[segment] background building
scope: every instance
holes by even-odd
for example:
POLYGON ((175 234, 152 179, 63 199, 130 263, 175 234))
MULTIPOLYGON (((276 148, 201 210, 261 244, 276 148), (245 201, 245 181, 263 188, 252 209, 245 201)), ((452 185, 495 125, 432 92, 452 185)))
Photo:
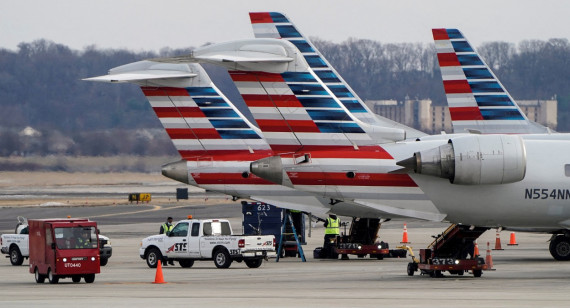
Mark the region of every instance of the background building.
MULTIPOLYGON (((441 106, 433 105, 431 99, 426 99, 420 100, 407 98, 405 101, 387 100, 367 100, 365 103, 373 112, 379 115, 420 130, 427 133, 436 134, 443 132, 449 133, 453 132, 452 124, 448 106, 441 106)), ((554 97, 552 100, 521 100, 517 101, 518 105, 530 120, 550 128, 556 131, 557 125, 557 101, 554 97)))

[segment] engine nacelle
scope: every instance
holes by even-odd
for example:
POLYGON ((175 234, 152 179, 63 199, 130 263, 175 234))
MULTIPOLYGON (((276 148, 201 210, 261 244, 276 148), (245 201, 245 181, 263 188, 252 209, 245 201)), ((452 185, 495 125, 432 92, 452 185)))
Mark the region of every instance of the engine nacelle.
POLYGON ((524 179, 526 170, 526 149, 523 141, 518 135, 469 135, 450 139, 448 143, 437 148, 414 153, 413 157, 396 163, 406 167, 413 168, 416 173, 447 178, 454 184, 470 185, 491 184, 502 184, 518 182, 524 179))

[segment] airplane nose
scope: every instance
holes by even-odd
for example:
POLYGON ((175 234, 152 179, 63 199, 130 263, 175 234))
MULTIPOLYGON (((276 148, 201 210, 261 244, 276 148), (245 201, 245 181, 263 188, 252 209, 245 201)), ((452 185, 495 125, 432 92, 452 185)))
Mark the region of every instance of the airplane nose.
POLYGON ((162 166, 162 175, 166 177, 183 183, 190 184, 188 172, 188 168, 185 160, 181 160, 176 162, 168 163, 162 166))

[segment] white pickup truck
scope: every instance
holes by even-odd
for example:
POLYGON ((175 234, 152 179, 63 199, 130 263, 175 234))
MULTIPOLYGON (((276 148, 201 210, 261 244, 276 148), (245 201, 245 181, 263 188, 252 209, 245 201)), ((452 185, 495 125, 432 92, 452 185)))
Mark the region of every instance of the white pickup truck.
MULTIPOLYGON (((12 265, 17 266, 22 265, 23 261, 29 257, 29 243, 28 224, 26 219, 20 216, 19 216, 17 225, 14 234, 2 234, 0 238, 0 252, 7 255, 12 265)), ((110 241, 108 237, 98 234, 99 241, 100 255, 100 265, 105 266, 112 254, 112 249, 110 241)))
POLYGON ((233 235, 229 221, 220 219, 211 219, 203 220, 190 219, 179 221, 168 235, 164 234, 151 236, 141 240, 140 257, 145 260, 150 268, 156 268, 159 259, 163 264, 168 261, 178 261, 181 267, 189 268, 193 265, 195 260, 213 260, 217 268, 228 268, 234 260, 238 262, 244 261, 249 268, 257 268, 261 265, 263 260, 272 257, 276 257, 275 240, 274 235, 255 235, 251 236, 239 235, 233 235))

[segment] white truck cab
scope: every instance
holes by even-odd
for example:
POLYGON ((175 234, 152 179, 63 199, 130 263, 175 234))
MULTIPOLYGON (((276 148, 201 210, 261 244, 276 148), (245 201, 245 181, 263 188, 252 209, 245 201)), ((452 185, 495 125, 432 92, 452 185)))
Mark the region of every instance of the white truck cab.
POLYGON ((229 221, 222 219, 207 219, 203 220, 187 219, 178 222, 169 234, 154 235, 141 240, 140 257, 146 259, 148 267, 155 268, 160 259, 162 263, 173 260, 179 262, 182 267, 191 267, 195 260, 214 260, 215 265, 219 268, 228 268, 233 261, 244 261, 249 268, 258 268, 264 259, 276 257, 275 240, 274 235, 254 235, 250 236, 240 235, 233 235, 229 221))

